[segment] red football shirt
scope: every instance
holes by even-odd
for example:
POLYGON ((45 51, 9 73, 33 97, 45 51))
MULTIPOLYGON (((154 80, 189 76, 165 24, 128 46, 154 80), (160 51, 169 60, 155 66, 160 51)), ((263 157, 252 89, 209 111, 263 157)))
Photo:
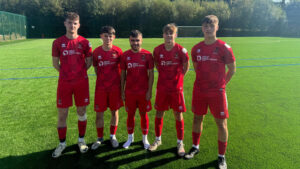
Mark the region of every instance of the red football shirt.
POLYGON ((60 59, 60 65, 59 80, 68 81, 72 81, 87 78, 87 71, 86 67, 85 58, 88 57, 92 56, 92 49, 90 44, 88 40, 81 36, 79 36, 75 39, 68 39, 65 35, 60 37, 53 42, 52 49, 52 56, 55 57, 59 57, 60 59))
POLYGON ((165 50, 165 45, 163 44, 160 45, 155 48, 153 53, 154 57, 154 61, 156 62, 157 68, 159 73, 157 85, 157 90, 160 91, 175 92, 184 90, 183 89, 183 82, 184 78, 183 69, 183 63, 187 63, 189 59, 187 50, 180 45, 176 43, 175 42, 175 46, 169 51, 165 50))
POLYGON ((154 65, 152 55, 149 51, 142 49, 141 50, 141 51, 137 53, 132 52, 132 50, 127 50, 123 55, 121 61, 121 69, 127 71, 125 92, 133 94, 144 94, 147 92, 148 88, 148 79, 149 79, 148 75, 148 71, 149 69, 153 69, 154 65))
POLYGON ((206 45, 203 41, 195 45, 192 49, 192 56, 193 62, 197 62, 196 73, 196 79, 194 85, 194 90, 202 92, 217 91, 225 89, 226 85, 225 76, 226 78, 225 65, 235 62, 235 58, 233 52, 230 46, 221 40, 217 40, 216 42, 210 45, 206 45))
POLYGON ((111 91, 115 91, 120 89, 120 63, 122 52, 122 51, 119 47, 115 46, 114 46, 108 51, 104 51, 102 47, 102 46, 97 47, 93 52, 93 65, 98 68, 97 69, 97 73, 96 90, 101 90, 109 92, 111 91))

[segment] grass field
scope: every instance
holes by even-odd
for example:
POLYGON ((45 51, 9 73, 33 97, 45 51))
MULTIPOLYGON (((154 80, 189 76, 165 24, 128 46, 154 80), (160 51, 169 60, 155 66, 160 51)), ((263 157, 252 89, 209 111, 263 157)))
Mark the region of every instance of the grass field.
MULTIPOLYGON (((70 109, 68 121, 67 143, 68 147, 63 156, 57 159, 52 159, 51 154, 58 143, 56 127, 57 119, 56 101, 57 73, 52 67, 51 54, 51 47, 53 39, 45 39, 41 40, 28 40, 10 43, 0 43, 0 138, 0 169, 47 168, 51 169, 60 168, 118 168, 122 169, 137 168, 215 168, 217 153, 217 129, 211 113, 206 117, 200 145, 200 152, 193 160, 185 160, 176 156, 176 134, 174 117, 170 111, 165 114, 162 139, 163 145, 155 152, 148 152, 143 149, 141 140, 140 119, 137 112, 136 116, 135 143, 127 150, 122 148, 111 150, 109 142, 109 126, 110 112, 105 112, 105 136, 106 142, 97 151, 79 154, 77 144, 77 118, 74 106, 70 109)), ((237 59, 237 71, 227 88, 230 117, 228 121, 229 133, 229 139, 226 157, 229 169, 269 169, 273 168, 284 169, 295 169, 300 167, 300 39, 292 38, 254 37, 246 37, 242 38, 221 38, 231 45, 237 59)), ((191 134, 193 114, 191 110, 191 101, 193 82, 196 74, 190 70, 185 77, 184 86, 185 97, 188 111, 184 114, 185 122, 185 147, 187 152, 191 147, 192 143, 191 134)), ((91 104, 88 108, 88 120, 86 141, 89 145, 96 139, 95 116, 93 109, 95 78, 94 72, 91 68, 89 72, 91 104)), ((121 144, 127 140, 126 122, 127 113, 121 108, 117 137, 121 144)), ((190 54, 192 46, 202 39, 196 38, 180 38, 176 41, 188 49, 190 54)), ((163 39, 144 39, 143 48, 152 51, 154 47, 161 43, 163 39)), ((150 126, 148 139, 152 143, 154 139, 154 121, 155 113, 153 109, 149 114, 150 126)), ((114 43, 124 50, 129 49, 128 39, 116 39, 114 43)), ((101 44, 100 39, 89 39, 92 43, 94 48, 101 44)), ((155 90, 153 90, 152 104, 154 104, 155 90)), ((157 73, 155 73, 155 83, 154 88, 156 87, 157 73)))

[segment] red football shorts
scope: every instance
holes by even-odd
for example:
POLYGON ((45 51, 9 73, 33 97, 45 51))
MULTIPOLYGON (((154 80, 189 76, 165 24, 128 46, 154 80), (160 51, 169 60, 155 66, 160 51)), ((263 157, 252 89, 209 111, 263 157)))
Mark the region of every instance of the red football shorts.
POLYGON ((207 92, 209 93, 197 92, 193 91, 192 104, 192 111, 197 115, 206 115, 208 111, 208 107, 209 108, 211 113, 212 113, 215 118, 224 119, 229 117, 228 110, 227 98, 226 93, 225 91, 215 92, 207 92))
POLYGON ((177 112, 186 112, 186 108, 185 103, 183 91, 177 92, 172 92, 168 93, 166 92, 158 91, 156 92, 155 109, 158 111, 166 111, 170 108, 177 112))
POLYGON ((94 110, 97 112, 102 112, 106 111, 108 107, 109 107, 111 111, 113 111, 117 110, 121 107, 123 106, 123 102, 121 98, 121 94, 120 90, 117 91, 107 92, 99 90, 97 91, 95 91, 95 97, 94 106, 94 110))
POLYGON ((125 101, 126 111, 131 113, 136 111, 137 108, 139 108, 139 111, 145 113, 143 112, 148 112, 152 109, 151 102, 149 99, 147 102, 146 98, 146 94, 135 94, 125 93, 125 101))
POLYGON ((73 82, 68 82, 60 81, 58 82, 57 93, 57 107, 60 108, 67 108, 73 105, 72 96, 74 93, 75 104, 77 107, 81 106, 85 106, 89 105, 90 101, 89 96, 89 83, 88 79, 85 79, 81 80, 73 82))

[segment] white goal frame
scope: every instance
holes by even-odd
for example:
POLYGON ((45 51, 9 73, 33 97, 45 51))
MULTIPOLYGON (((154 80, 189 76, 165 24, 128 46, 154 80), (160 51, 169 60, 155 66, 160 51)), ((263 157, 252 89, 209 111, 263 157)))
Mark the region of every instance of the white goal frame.
POLYGON ((177 37, 182 38, 196 38, 203 37, 202 28, 202 26, 177 26, 178 30, 177 31, 177 37), (185 30, 187 31, 182 31, 185 30))

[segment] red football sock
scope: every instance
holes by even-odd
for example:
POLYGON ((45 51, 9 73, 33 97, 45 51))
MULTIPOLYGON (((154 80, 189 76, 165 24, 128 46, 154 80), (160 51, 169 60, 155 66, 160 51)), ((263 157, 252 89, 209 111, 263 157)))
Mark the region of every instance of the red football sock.
POLYGON ((97 128, 97 137, 99 138, 103 138, 103 127, 101 128, 97 128))
POLYGON ((87 121, 88 120, 83 121, 79 121, 78 119, 78 123, 79 137, 81 138, 85 136, 87 121))
POLYGON ((119 126, 112 126, 111 124, 110 129, 110 133, 111 135, 115 135, 117 130, 117 127, 119 126))
POLYGON ((193 145, 197 146, 198 144, 199 146, 200 140, 201 133, 192 132, 193 144, 193 145))
POLYGON ((135 120, 135 113, 129 113, 128 111, 127 124, 127 128, 128 134, 132 134, 134 132, 135 120))
POLYGON ((140 113, 141 121, 141 127, 143 135, 147 135, 148 134, 149 124, 149 119, 147 113, 148 112, 144 113, 140 113))
POLYGON ((183 140, 184 136, 184 120, 180 120, 182 121, 176 121, 176 125, 177 135, 178 140, 183 140))
POLYGON ((60 142, 64 142, 66 139, 66 135, 67 127, 61 127, 57 128, 57 129, 60 142))
POLYGON ((156 116, 155 121, 155 133, 156 137, 160 137, 162 133, 163 123, 163 118, 157 118, 156 116))
POLYGON ((219 154, 221 155, 225 155, 226 150, 227 146, 227 142, 222 142, 218 140, 218 146, 219 154))

